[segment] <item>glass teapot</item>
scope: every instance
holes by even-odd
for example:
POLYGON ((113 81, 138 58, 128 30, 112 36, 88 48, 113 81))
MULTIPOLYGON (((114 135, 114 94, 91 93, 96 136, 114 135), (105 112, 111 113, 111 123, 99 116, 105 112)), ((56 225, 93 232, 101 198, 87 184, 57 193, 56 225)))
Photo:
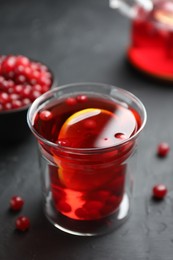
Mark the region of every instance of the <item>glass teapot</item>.
POLYGON ((131 29, 131 42, 127 52, 128 58, 131 63, 137 68, 148 74, 149 74, 155 77, 173 81, 173 0, 130 0, 122 1, 124 0, 110 0, 109 2, 110 8, 117 9, 123 14, 130 18, 132 24, 131 29))

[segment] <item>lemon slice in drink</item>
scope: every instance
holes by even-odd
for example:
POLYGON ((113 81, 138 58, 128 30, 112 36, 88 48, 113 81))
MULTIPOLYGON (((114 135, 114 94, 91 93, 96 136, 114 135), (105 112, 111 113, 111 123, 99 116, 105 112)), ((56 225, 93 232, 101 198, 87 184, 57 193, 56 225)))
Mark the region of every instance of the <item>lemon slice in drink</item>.
MULTIPOLYGON (((96 148, 100 147, 100 145, 98 141, 100 138, 104 140, 108 140, 109 136, 108 137, 108 132, 107 125, 113 120, 115 120, 115 115, 111 112, 103 109, 95 108, 88 108, 77 112, 72 115, 66 120, 61 129, 58 138, 58 140, 60 144, 75 148, 96 148)), ((107 144, 103 145, 107 147, 107 144)))
POLYGON ((60 145, 75 148, 104 148, 116 145, 122 142, 122 140, 128 139, 137 129, 137 123, 134 115, 132 111, 124 107, 119 108, 121 109, 117 109, 113 112, 104 109, 94 108, 90 108, 84 109, 75 113, 68 118, 63 125, 61 129, 58 137, 58 141, 60 145))

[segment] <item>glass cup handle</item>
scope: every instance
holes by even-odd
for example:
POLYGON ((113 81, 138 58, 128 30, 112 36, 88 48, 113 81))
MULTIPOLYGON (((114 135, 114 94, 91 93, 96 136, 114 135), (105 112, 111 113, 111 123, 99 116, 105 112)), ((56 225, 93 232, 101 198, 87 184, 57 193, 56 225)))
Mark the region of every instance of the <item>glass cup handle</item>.
POLYGON ((141 6, 148 11, 152 10, 153 6, 153 4, 152 0, 128 0, 130 1, 124 0, 109 0, 109 7, 113 9, 119 9, 120 12, 126 16, 130 18, 134 18, 136 15, 135 9, 134 7, 134 3, 141 6))

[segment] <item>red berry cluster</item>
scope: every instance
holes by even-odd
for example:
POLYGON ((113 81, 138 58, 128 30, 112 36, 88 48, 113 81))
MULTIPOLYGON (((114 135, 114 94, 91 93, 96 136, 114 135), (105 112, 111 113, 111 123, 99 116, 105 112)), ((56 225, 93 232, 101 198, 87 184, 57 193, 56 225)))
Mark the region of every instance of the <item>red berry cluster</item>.
POLYGON ((0 111, 4 111, 16 109, 21 107, 26 106, 33 102, 39 96, 49 90, 52 84, 53 78, 52 80, 52 75, 46 66, 38 62, 32 61, 28 58, 24 56, 20 55, 15 56, 13 55, 6 56, 0 56, 0 111))
MULTIPOLYGON (((30 221, 28 217, 24 216, 20 216, 16 219, 15 226, 16 224, 16 229, 23 232, 24 231, 26 231, 30 226, 30 221)), ((14 211, 16 211, 16 212, 21 210, 24 204, 24 200, 19 196, 13 196, 10 200, 10 209, 14 211)))

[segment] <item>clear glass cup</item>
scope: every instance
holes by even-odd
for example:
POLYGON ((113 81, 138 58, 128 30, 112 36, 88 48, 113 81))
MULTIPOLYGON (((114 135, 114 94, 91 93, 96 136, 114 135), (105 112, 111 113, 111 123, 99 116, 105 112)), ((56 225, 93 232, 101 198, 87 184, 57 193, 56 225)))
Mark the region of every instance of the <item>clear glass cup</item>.
POLYGON ((58 87, 51 90, 35 100, 29 109, 27 117, 29 127, 38 141, 39 149, 39 162, 41 175, 43 196, 44 209, 46 216, 53 225, 61 230, 75 235, 92 236, 106 233, 113 230, 125 221, 128 217, 132 207, 132 201, 134 178, 136 173, 136 151, 138 138, 146 122, 146 111, 144 106, 140 100, 128 91, 110 85, 95 83, 76 83, 58 87))

